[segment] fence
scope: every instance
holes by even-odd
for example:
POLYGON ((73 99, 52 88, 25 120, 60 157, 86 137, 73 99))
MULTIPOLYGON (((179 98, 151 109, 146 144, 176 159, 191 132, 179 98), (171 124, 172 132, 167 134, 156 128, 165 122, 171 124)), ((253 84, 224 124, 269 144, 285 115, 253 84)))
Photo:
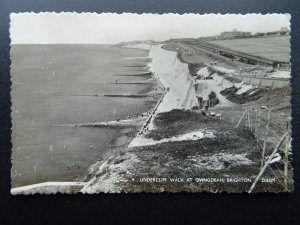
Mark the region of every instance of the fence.
POLYGON ((250 188, 248 192, 251 193, 262 176, 268 169, 274 176, 284 189, 284 191, 288 191, 289 182, 292 182, 289 172, 289 156, 291 149, 290 144, 291 140, 290 129, 290 122, 291 121, 287 120, 287 124, 285 128, 273 122, 271 118, 273 113, 266 107, 262 109, 256 106, 247 106, 244 111, 236 126, 236 129, 244 124, 244 127, 250 131, 255 138, 257 143, 258 148, 261 150, 261 161, 260 170, 258 174, 250 188), (277 140, 275 146, 271 151, 267 151, 267 145, 271 136, 277 140), (280 162, 283 163, 283 169, 280 169, 276 164, 280 162), (270 125, 277 130, 272 132, 271 133, 270 125), (271 167, 272 165, 275 169, 271 167))

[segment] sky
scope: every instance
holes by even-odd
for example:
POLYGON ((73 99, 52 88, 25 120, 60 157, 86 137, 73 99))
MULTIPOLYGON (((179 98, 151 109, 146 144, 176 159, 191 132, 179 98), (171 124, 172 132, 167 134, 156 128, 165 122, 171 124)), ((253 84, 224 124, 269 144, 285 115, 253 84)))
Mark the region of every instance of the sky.
POLYGON ((11 21, 10 28, 11 44, 112 44, 119 43, 123 41, 142 40, 147 40, 152 39, 157 41, 161 41, 173 38, 197 38, 203 36, 209 36, 216 35, 224 31, 229 31, 235 29, 254 33, 259 32, 265 32, 278 30, 282 27, 290 27, 290 15, 286 14, 270 14, 264 15, 254 14, 242 15, 230 14, 226 15, 214 14, 199 15, 195 14, 186 14, 182 15, 174 14, 165 14, 161 15, 155 14, 118 14, 108 13, 104 14, 88 13, 79 14, 75 13, 38 13, 12 13, 10 16, 11 21))

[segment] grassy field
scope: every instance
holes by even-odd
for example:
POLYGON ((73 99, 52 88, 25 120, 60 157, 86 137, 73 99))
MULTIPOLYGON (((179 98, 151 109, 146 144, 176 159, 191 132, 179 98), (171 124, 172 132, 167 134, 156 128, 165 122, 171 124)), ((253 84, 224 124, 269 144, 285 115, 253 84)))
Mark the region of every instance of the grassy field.
POLYGON ((221 40, 215 41, 211 41, 211 43, 219 45, 228 48, 247 53, 260 56, 271 59, 282 61, 289 61, 290 57, 290 36, 281 36, 279 37, 273 37, 257 38, 243 39, 221 40))

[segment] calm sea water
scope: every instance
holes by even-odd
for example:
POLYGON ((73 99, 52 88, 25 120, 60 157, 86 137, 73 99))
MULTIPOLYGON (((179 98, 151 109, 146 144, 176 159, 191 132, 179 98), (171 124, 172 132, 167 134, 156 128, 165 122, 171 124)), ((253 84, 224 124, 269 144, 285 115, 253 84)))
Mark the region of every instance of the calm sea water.
POLYGON ((107 132, 100 128, 64 127, 52 126, 56 124, 64 124, 85 123, 95 121, 115 120, 117 118, 124 119, 128 114, 137 115, 148 110, 150 105, 145 104, 145 99, 136 98, 117 98, 86 96, 84 95, 105 94, 137 94, 146 87, 142 85, 121 85, 115 84, 116 79, 120 81, 133 81, 147 79, 143 77, 115 76, 121 74, 134 74, 148 71, 138 65, 146 64, 145 60, 139 57, 146 57, 149 52, 138 49, 130 49, 114 47, 107 45, 13 45, 11 51, 11 73, 13 85, 11 94, 13 103, 12 110, 13 126, 12 183, 13 187, 49 181, 72 181, 85 175, 88 167, 109 152, 109 145, 118 134, 117 130, 111 129, 107 132), (91 151, 90 145, 94 146, 91 151))

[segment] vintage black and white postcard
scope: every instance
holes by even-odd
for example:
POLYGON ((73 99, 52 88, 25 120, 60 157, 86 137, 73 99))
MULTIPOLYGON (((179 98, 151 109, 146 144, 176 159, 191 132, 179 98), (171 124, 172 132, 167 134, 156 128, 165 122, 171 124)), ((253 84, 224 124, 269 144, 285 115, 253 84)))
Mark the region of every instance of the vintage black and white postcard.
POLYGON ((232 193, 289 192, 294 190, 293 178, 291 138, 290 37, 290 14, 247 14, 249 15, 222 14, 165 14, 63 13, 12 13, 10 26, 11 52, 12 144, 11 194, 58 193, 180 192, 228 192, 232 193))

